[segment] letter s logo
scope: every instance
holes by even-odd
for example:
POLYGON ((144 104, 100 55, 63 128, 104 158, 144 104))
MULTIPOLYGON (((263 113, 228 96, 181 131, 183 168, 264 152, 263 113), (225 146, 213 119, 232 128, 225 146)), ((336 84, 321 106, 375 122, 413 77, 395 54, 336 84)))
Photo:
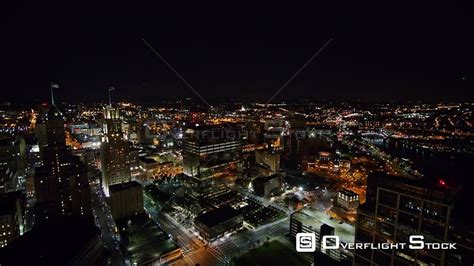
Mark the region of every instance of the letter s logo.
POLYGON ((315 252, 316 248, 316 237, 314 233, 297 233, 296 238, 296 250, 299 252, 315 252))
POLYGON ((420 235, 413 235, 409 237, 409 241, 410 243, 409 248, 412 249, 423 249, 424 247, 424 240, 423 242, 424 236, 420 235))

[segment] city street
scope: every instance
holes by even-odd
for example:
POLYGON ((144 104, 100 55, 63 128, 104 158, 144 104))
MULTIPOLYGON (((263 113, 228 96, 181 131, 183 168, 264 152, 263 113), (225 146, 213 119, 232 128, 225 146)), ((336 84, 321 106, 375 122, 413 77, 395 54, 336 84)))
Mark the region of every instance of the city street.
POLYGON ((229 237, 224 237, 214 241, 211 245, 217 253, 221 255, 221 258, 229 259, 246 251, 251 248, 259 245, 270 239, 281 236, 289 232, 289 218, 285 218, 278 221, 265 225, 253 230, 249 230, 233 235, 229 237))
POLYGON ((111 215, 108 207, 105 202, 105 197, 102 191, 98 185, 91 185, 91 196, 92 206, 96 222, 96 223, 100 229, 103 242, 107 251, 110 255, 109 264, 114 265, 126 265, 125 262, 124 257, 116 240, 118 236, 115 232, 115 223, 111 215))
POLYGON ((289 219, 285 218, 252 230, 248 230, 227 236, 222 237, 213 242, 208 245, 197 238, 190 229, 185 228, 171 217, 167 214, 159 211, 153 205, 150 198, 145 195, 145 209, 152 219, 178 243, 182 250, 184 255, 183 259, 172 264, 173 265, 192 265, 199 263, 202 265, 220 265, 229 263, 230 259, 246 251, 251 248, 259 245, 270 239, 284 235, 289 231, 289 219))

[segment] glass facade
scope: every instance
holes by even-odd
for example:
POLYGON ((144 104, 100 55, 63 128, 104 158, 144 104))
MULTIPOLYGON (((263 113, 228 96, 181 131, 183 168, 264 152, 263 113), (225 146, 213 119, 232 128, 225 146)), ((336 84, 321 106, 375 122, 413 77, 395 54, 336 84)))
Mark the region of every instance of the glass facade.
MULTIPOLYGON (((358 209, 355 243, 408 243, 410 235, 423 235, 426 242, 434 243, 449 242, 448 236, 450 216, 453 206, 452 201, 446 200, 449 192, 445 195, 441 194, 437 191, 429 191, 419 186, 391 180, 389 176, 372 177, 368 181, 367 203, 358 209)), ((382 250, 363 249, 356 250, 353 263, 356 265, 420 265, 443 265, 448 251, 439 249, 413 250, 406 248, 402 249, 382 250)))

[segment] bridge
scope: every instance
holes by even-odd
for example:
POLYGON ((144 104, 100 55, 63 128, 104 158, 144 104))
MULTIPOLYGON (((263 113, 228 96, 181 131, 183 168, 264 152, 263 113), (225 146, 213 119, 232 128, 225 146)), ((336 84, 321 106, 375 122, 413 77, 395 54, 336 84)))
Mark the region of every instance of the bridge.
POLYGON ((383 138, 385 139, 391 136, 391 134, 389 132, 382 130, 378 131, 365 131, 360 134, 363 137, 370 137, 383 138))

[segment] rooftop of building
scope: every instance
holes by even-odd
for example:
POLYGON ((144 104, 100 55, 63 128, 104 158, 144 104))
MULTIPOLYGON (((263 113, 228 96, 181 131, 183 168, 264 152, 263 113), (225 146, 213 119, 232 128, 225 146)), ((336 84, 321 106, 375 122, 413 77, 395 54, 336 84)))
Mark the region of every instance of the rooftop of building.
POLYGON ((157 163, 157 161, 151 158, 144 157, 140 157, 139 160, 144 163, 149 164, 157 163))
POLYGON ((128 182, 116 184, 109 186, 109 189, 110 193, 113 193, 129 189, 133 187, 141 187, 141 186, 138 182, 134 181, 129 181, 131 182, 128 182))
POLYGON ((280 153, 279 151, 274 148, 267 148, 263 149, 259 149, 255 150, 255 152, 260 154, 263 155, 276 155, 280 153))
POLYGON ((276 178, 280 178, 281 177, 277 174, 272 174, 274 175, 266 176, 260 176, 254 179, 253 181, 260 182, 266 182, 276 178))
POLYGON ((452 186, 442 179, 431 177, 423 177, 419 178, 399 176, 392 175, 382 172, 376 172, 369 175, 367 184, 368 188, 374 185, 374 179, 379 181, 375 181, 379 187, 388 189, 434 201, 449 204, 454 202, 456 194, 458 190, 454 185, 452 186))
POLYGON ((432 179, 428 177, 420 177, 422 178, 404 176, 400 176, 388 174, 384 172, 374 172, 369 175, 369 178, 375 178, 389 180, 409 185, 413 185, 428 188, 434 188, 438 190, 446 190, 449 188, 446 186, 442 186, 435 180, 432 179))
POLYGON ((345 222, 341 223, 335 219, 331 219, 331 216, 330 216, 324 212, 320 211, 310 208, 306 208, 293 214, 293 218, 294 218, 302 222, 302 224, 306 226, 310 226, 314 229, 318 231, 323 224, 329 225, 335 229, 335 235, 339 236, 342 242, 346 243, 350 243, 354 242, 355 231, 355 227, 345 222))
POLYGON ((187 135, 183 140, 183 144, 189 143, 193 143, 195 145, 203 146, 217 144, 240 142, 240 140, 235 138, 230 138, 222 137, 217 133, 209 133, 209 137, 205 136, 201 137, 191 135, 187 135))
POLYGON ((344 189, 338 192, 341 193, 347 196, 358 196, 358 194, 352 191, 347 189, 344 189))
POLYGON ((225 205, 221 207, 202 214, 196 217, 195 219, 210 228, 235 217, 241 214, 240 210, 236 210, 229 205, 225 205))
POLYGON ((16 191, 12 192, 4 193, 0 194, 0 216, 7 215, 8 215, 16 211, 16 200, 22 197, 23 195, 21 191, 16 191))
POLYGON ((241 140, 240 139, 244 136, 242 130, 233 126, 217 125, 208 125, 204 126, 191 127, 187 128, 183 141, 189 142, 193 142, 201 145, 221 143, 241 140))
POLYGON ((120 230, 121 235, 129 240, 124 245, 132 261, 136 262, 139 265, 151 265, 150 262, 159 260, 159 257, 166 253, 171 252, 179 248, 176 242, 171 238, 152 220, 145 213, 131 217, 127 217, 116 222, 119 228, 123 228, 126 230, 120 230))

